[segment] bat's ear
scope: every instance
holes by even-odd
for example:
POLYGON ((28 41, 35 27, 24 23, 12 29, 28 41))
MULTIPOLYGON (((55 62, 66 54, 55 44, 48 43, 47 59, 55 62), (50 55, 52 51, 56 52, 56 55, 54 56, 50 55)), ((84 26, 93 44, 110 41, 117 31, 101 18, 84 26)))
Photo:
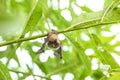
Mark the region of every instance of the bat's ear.
POLYGON ((57 31, 53 29, 51 31, 55 34, 57 34, 57 31))
POLYGON ((53 28, 51 31, 55 31, 53 28))
POLYGON ((44 49, 40 49, 36 52, 38 53, 42 53, 46 51, 44 49))
POLYGON ((62 59, 62 55, 59 55, 59 58, 62 59))

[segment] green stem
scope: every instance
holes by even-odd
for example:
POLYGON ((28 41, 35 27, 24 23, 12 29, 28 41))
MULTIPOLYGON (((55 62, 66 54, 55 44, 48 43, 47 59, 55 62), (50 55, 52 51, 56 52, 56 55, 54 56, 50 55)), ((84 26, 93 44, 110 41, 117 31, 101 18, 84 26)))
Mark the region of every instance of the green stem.
MULTIPOLYGON (((100 23, 88 26, 77 28, 75 28, 76 25, 69 27, 67 27, 69 28, 61 31, 58 31, 58 35, 60 33, 63 33, 77 30, 90 28, 93 27, 103 25, 112 24, 117 23, 119 22, 108 22, 110 23, 107 22, 105 23, 100 23)), ((47 34, 41 34, 43 35, 39 35, 26 38, 22 38, 17 40, 14 40, 6 42, 0 44, 0 46, 4 46, 9 45, 15 43, 26 41, 31 40, 38 38, 41 38, 47 36, 47 34)))
POLYGON ((120 72, 120 68, 116 69, 111 69, 111 72, 120 72))
POLYGON ((78 65, 74 63, 75 64, 72 64, 65 66, 53 71, 53 72, 50 73, 46 75, 48 78, 52 75, 58 73, 67 69, 69 69, 78 65))
POLYGON ((17 73, 20 73, 26 75, 32 75, 37 77, 44 78, 50 80, 49 78, 43 76, 37 75, 31 73, 18 71, 11 69, 9 69, 9 71, 17 73))

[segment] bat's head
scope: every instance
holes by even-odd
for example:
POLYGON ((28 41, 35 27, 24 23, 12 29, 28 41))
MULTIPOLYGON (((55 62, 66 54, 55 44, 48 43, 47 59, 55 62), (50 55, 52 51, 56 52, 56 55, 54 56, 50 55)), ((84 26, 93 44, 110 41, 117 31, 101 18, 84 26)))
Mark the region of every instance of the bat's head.
POLYGON ((51 31, 52 34, 57 34, 57 31, 53 29, 51 31))

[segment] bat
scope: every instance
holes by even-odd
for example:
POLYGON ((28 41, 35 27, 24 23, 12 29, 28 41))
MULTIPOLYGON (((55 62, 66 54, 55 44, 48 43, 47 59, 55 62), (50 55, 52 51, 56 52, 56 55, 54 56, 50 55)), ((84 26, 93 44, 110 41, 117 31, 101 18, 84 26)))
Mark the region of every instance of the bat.
POLYGON ((58 58, 62 59, 62 52, 61 43, 59 39, 58 40, 58 35, 57 31, 52 29, 51 32, 48 33, 47 38, 44 38, 44 43, 43 43, 41 48, 39 49, 37 53, 41 53, 45 52, 45 48, 47 44, 49 48, 51 48, 55 49, 55 51, 54 55, 60 57, 58 58))

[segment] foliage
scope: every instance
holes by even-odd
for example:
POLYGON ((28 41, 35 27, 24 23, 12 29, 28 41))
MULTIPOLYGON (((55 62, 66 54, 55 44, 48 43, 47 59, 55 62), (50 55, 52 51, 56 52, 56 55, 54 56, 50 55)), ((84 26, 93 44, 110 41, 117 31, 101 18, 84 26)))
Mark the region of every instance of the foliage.
POLYGON ((84 80, 89 77, 95 80, 120 80, 120 67, 113 55, 120 56, 120 50, 116 50, 115 48, 120 47, 120 42, 117 38, 120 33, 111 33, 112 26, 119 25, 120 19, 120 0, 104 0, 104 8, 100 11, 94 11, 85 5, 81 6, 76 3, 77 0, 69 0, 69 6, 62 9, 60 6, 62 0, 56 0, 57 7, 53 2, 54 0, 0 0, 0 41, 1 39, 0 46, 0 73, 0 80, 12 80, 13 78, 16 80, 23 80, 31 77, 35 80, 44 79, 48 80, 54 78, 52 77, 58 75, 64 80, 67 74, 74 76, 73 80, 84 80), (62 51, 63 59, 59 59, 53 55, 53 51, 46 48, 46 52, 41 54, 36 54, 37 51, 41 46, 43 42, 43 37, 46 37, 47 33, 52 29, 57 29, 60 38, 62 43, 62 51), (68 16, 70 11, 70 19, 65 18, 62 14, 63 11, 68 11, 68 16), (73 7, 74 4, 81 12, 80 14, 76 14, 76 12, 73 7), (113 35, 106 36, 102 33, 109 33, 113 35), (12 73, 16 74, 17 78, 13 76, 12 73), (46 59, 46 61, 43 60, 46 59))

